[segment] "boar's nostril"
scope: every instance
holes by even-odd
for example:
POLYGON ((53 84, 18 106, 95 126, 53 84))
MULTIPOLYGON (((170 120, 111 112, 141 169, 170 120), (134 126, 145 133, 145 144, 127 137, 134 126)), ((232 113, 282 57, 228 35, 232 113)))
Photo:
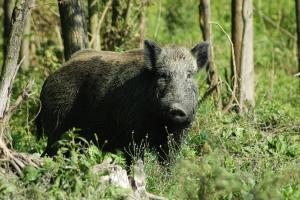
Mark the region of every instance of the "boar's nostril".
POLYGON ((175 104, 173 105, 172 106, 169 112, 169 113, 172 118, 178 118, 182 119, 186 118, 187 114, 186 113, 179 105, 175 104))
POLYGON ((175 117, 178 117, 176 116, 181 117, 185 117, 186 113, 185 115, 185 112, 179 109, 172 109, 170 112, 171 115, 175 117))

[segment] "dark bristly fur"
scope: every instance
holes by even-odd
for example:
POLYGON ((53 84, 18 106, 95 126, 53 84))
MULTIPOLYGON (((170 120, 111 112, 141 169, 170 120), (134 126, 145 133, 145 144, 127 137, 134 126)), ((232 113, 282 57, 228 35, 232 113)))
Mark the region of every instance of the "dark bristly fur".
POLYGON ((80 135, 88 140, 94 140, 94 134, 97 134, 98 144, 105 151, 123 150, 129 147, 132 142, 139 144, 146 139, 149 146, 156 148, 165 159, 165 152, 168 152, 168 134, 171 133, 178 144, 185 128, 189 126, 194 117, 197 103, 197 88, 194 76, 198 69, 204 67, 207 60, 208 43, 201 43, 195 46, 191 51, 182 47, 173 47, 161 48, 153 42, 145 41, 145 50, 136 50, 122 53, 88 50, 84 50, 74 54, 64 66, 48 77, 43 86, 41 96, 42 108, 37 120, 38 134, 41 136, 43 130, 49 138, 45 154, 51 156, 55 155, 57 148, 56 142, 60 139, 63 133, 74 127, 81 129, 80 135))

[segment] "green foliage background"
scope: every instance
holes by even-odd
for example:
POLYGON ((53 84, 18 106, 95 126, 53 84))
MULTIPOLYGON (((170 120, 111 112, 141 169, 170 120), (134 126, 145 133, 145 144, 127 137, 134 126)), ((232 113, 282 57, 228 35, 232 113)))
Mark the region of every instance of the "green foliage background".
MULTIPOLYGON (((256 93, 256 108, 244 117, 233 112, 222 117, 210 98, 200 106, 188 139, 179 153, 175 155, 171 165, 164 168, 157 163, 155 152, 147 151, 145 163, 148 191, 172 199, 300 199, 300 99, 299 80, 294 75, 297 71, 295 6, 293 1, 254 0, 254 21, 255 31, 254 44, 256 79, 255 83, 256 93), (275 26, 270 24, 266 19, 274 20, 275 26), (293 37, 284 33, 282 29, 288 31, 293 37)), ((101 188, 100 177, 92 174, 90 167, 108 157, 112 157, 118 163, 123 163, 122 155, 106 155, 93 146, 83 147, 71 144, 72 154, 68 160, 61 155, 55 160, 45 158, 45 166, 39 169, 25 168, 24 177, 19 178, 12 174, 0 175, 0 199, 122 199, 127 192, 116 188, 101 188)), ((35 141, 34 135, 35 129, 33 121, 39 106, 39 91, 47 75, 60 67, 62 61, 62 50, 55 34, 44 27, 46 22, 34 14, 35 28, 32 36, 39 41, 32 71, 19 73, 14 85, 12 102, 14 101, 31 76, 36 79, 35 95, 19 108, 11 120, 11 126, 14 150, 31 153, 41 153, 45 146, 45 140, 35 141)), ((163 45, 174 43, 191 47, 202 39, 198 22, 198 0, 153 0, 146 10, 146 38, 154 40, 163 45)), ((230 46, 225 36, 217 27, 213 25, 215 62, 222 80, 226 71, 230 70, 230 46)), ((230 35, 231 29, 231 1, 225 0, 212 1, 212 20, 219 23, 230 35)), ((37 3, 41 13, 51 20, 53 26, 58 23, 56 1, 42 1, 37 3)), ((204 72, 199 73, 199 87, 202 94, 207 87, 204 72)), ((4 12, 0 10, 1 21, 4 12)), ((2 63, 2 54, 0 54, 0 63, 2 63)))

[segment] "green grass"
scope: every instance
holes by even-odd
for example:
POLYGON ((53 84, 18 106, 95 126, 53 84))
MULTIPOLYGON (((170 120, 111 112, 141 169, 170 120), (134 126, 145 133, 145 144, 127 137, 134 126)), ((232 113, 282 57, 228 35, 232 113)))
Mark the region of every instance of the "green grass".
MULTIPOLYGON (((300 199, 300 96, 299 79, 293 76, 297 72, 296 51, 296 43, 294 39, 282 33, 278 27, 274 27, 269 24, 261 17, 255 14, 255 73, 256 105, 255 109, 242 116, 234 112, 222 116, 213 104, 212 98, 207 99, 199 108, 195 122, 186 141, 169 166, 163 167, 158 164, 155 152, 147 151, 145 161, 145 169, 147 177, 147 190, 152 193, 164 196, 170 199, 284 199, 296 200, 300 199)), ((123 165, 124 161, 121 155, 104 154, 94 146, 78 146, 74 143, 68 143, 72 149, 70 158, 64 158, 61 153, 56 160, 46 159, 43 168, 35 169, 28 167, 24 170, 24 177, 18 177, 13 174, 0 175, 0 199, 122 199, 127 191, 112 187, 104 187, 100 180, 103 174, 95 175, 92 171, 92 166, 101 162, 108 157, 123 165)), ((45 74, 52 72, 60 66, 61 56, 56 46, 43 44, 42 49, 38 49, 37 64, 31 72, 18 74, 13 91, 13 102, 31 77, 35 77, 36 82, 33 98, 22 105, 12 117, 11 124, 13 146, 17 151, 32 153, 41 153, 45 146, 45 140, 36 141, 34 135, 35 129, 33 121, 39 105, 38 97, 40 89, 45 78, 45 74)), ((177 43, 191 47, 201 40, 198 23, 196 0, 185 1, 179 0, 177 5, 171 1, 162 1, 162 8, 160 22, 157 26, 159 1, 153 1, 147 12, 146 37, 157 41, 162 44, 177 43), (175 21, 169 20, 172 16, 178 17, 175 21)), ((293 1, 280 0, 276 2, 269 0, 254 0, 255 7, 291 33, 295 33, 295 18, 293 1)), ((230 46, 225 36, 217 27, 213 27, 214 37, 215 63, 223 81, 225 69, 230 70, 230 46)), ((222 25, 226 31, 230 34, 230 2, 226 0, 212 1, 212 19, 222 25)), ((199 87, 202 94, 206 88, 204 70, 199 77, 199 87)))

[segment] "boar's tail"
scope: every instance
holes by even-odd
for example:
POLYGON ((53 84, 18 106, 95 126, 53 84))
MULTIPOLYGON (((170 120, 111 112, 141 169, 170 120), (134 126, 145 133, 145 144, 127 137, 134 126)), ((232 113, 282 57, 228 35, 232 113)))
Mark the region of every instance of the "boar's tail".
POLYGON ((36 127, 36 136, 38 140, 42 138, 43 134, 42 122, 41 117, 41 113, 39 113, 35 121, 36 127))

